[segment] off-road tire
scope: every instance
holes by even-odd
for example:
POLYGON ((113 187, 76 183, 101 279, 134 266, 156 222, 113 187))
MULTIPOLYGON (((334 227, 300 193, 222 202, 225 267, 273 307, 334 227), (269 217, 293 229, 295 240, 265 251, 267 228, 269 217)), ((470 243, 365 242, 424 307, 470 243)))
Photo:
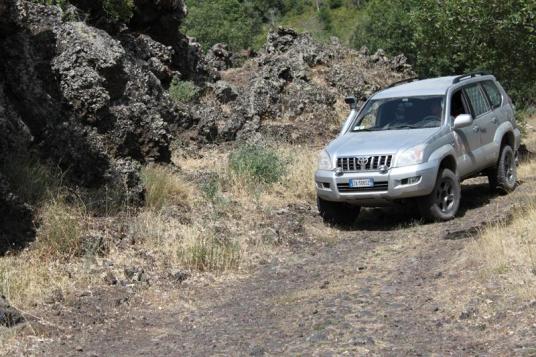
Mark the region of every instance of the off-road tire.
POLYGON ((438 175, 434 189, 430 195, 418 199, 418 204, 421 217, 427 221, 447 221, 453 219, 456 215, 459 208, 461 196, 461 188, 459 179, 454 172, 445 168, 440 171, 438 175))
POLYGON ((496 166, 488 170, 487 173, 490 189, 492 192, 509 193, 515 189, 517 180, 517 170, 515 160, 515 154, 511 146, 505 144, 501 150, 498 161, 496 166))
POLYGON ((317 205, 320 215, 323 219, 325 223, 340 225, 349 225, 353 223, 357 218, 359 214, 360 210, 360 206, 354 206, 346 203, 336 202, 327 201, 317 197, 317 205))

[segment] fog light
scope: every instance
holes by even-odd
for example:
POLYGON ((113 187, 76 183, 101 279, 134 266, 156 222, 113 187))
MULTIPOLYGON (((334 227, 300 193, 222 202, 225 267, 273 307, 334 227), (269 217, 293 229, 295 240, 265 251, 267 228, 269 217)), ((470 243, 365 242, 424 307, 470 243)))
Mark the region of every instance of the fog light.
POLYGON ((404 179, 401 180, 401 184, 404 185, 409 185, 418 183, 421 179, 421 176, 417 176, 413 177, 404 179))

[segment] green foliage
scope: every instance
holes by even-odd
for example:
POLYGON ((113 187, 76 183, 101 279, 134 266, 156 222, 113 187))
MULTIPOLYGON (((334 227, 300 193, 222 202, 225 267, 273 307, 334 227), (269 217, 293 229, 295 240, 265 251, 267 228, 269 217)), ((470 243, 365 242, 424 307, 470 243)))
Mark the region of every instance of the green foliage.
POLYGON ((318 14, 319 18, 323 25, 324 30, 327 31, 331 31, 332 29, 332 21, 330 13, 327 7, 322 7, 319 12, 318 14))
POLYGON ((171 82, 169 90, 169 94, 174 101, 181 103, 185 103, 190 101, 197 97, 199 93, 199 89, 193 82, 187 81, 182 81, 176 77, 171 82))
POLYGON ((260 30, 262 19, 258 16, 251 16, 253 7, 245 4, 237 0, 206 0, 202 1, 190 0, 187 3, 189 11, 189 16, 185 19, 183 28, 187 34, 196 38, 205 48, 209 48, 216 43, 221 42, 227 43, 231 49, 236 50, 246 48, 250 46, 255 36, 260 30))
POLYGON ((328 0, 328 4, 329 8, 334 9, 339 8, 343 6, 344 2, 343 0, 328 0))
POLYGON ((229 166, 231 171, 238 176, 255 183, 272 184, 278 182, 286 173, 286 169, 287 163, 272 149, 258 145, 251 145, 247 144, 242 146, 231 154, 229 160, 229 166))
POLYGON ((283 25, 293 27, 300 31, 311 32, 317 39, 326 40, 331 36, 337 36, 346 44, 354 30, 359 6, 363 4, 364 0, 309 0, 187 0, 189 14, 183 25, 183 31, 197 39, 205 49, 219 42, 225 42, 234 50, 249 48, 259 49, 264 43, 268 30, 272 27, 283 25))
POLYGON ((134 7, 134 0, 102 0, 102 7, 106 14, 111 20, 121 22, 128 22, 133 15, 134 7))
POLYGON ((533 60, 536 54, 536 3, 532 0, 447 0, 439 2, 434 0, 410 0, 402 2, 391 0, 371 0, 366 8, 365 19, 359 25, 354 35, 354 46, 368 45, 371 50, 382 48, 391 54, 404 53, 415 66, 415 70, 422 76, 432 76, 467 72, 480 69, 492 71, 505 86, 517 103, 523 105, 534 101, 536 90, 536 64, 533 60))

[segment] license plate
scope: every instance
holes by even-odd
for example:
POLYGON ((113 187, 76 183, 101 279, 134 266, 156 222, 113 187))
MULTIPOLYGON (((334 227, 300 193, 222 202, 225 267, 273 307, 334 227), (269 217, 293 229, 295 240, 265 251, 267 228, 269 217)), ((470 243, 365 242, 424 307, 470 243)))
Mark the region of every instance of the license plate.
POLYGON ((351 179, 349 182, 349 184, 350 188, 354 188, 373 187, 374 185, 374 180, 371 178, 368 178, 364 179, 351 179))

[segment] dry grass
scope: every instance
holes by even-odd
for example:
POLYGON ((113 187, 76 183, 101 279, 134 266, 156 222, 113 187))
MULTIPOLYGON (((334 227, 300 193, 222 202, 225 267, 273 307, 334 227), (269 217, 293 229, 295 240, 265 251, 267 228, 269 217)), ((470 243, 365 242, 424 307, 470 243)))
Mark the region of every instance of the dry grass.
POLYGON ((88 230, 88 217, 82 205, 67 205, 62 198, 56 198, 47 203, 41 208, 39 216, 41 223, 38 234, 38 238, 35 247, 41 254, 44 259, 56 259, 69 260, 76 256, 80 256, 83 252, 82 237, 88 230))
MULTIPOLYGON (((467 247, 466 254, 474 261, 484 267, 484 273, 485 277, 494 281, 504 283, 507 289, 514 288, 523 297, 532 299, 536 297, 536 190, 531 195, 524 197, 523 208, 518 211, 514 220, 507 225, 503 223, 495 225, 484 230, 474 242, 467 247)), ((521 164, 518 170, 519 177, 527 185, 533 185, 534 175, 536 168, 536 161, 521 164)), ((536 136, 533 132, 528 134, 524 141, 530 150, 536 149, 536 136)), ((535 117, 528 123, 534 123, 535 117)))
MULTIPOLYGON (((305 147, 279 147, 274 151, 290 168, 279 182, 268 184, 261 181, 254 182, 230 170, 228 153, 216 150, 203 152, 204 157, 180 159, 181 172, 160 166, 148 166, 143 169, 142 175, 146 188, 146 207, 139 211, 116 213, 106 217, 92 216, 82 203, 66 199, 59 193, 49 195, 39 203, 36 210, 39 226, 37 240, 30 248, 18 254, 0 259, 0 294, 5 295, 14 306, 24 309, 40 304, 57 289, 65 294, 102 285, 102 259, 112 260, 119 275, 123 268, 143 263, 140 252, 156 258, 151 268, 157 274, 169 274, 170 268, 217 272, 242 270, 278 252, 272 241, 265 241, 266 226, 275 211, 293 204, 313 204, 315 197, 313 177, 318 150, 305 147), (94 233, 102 235, 108 248, 101 256, 88 254, 83 238, 94 233), (130 246, 116 246, 118 232, 132 238, 134 243, 130 246)), ((337 236, 310 231, 315 235, 325 235, 336 241, 337 236)))
POLYGON ((172 205, 188 205, 190 200, 193 198, 191 185, 182 180, 179 176, 167 167, 155 165, 147 166, 142 169, 141 177, 146 189, 145 200, 146 198, 146 206, 152 209, 160 210, 164 207, 172 205))

